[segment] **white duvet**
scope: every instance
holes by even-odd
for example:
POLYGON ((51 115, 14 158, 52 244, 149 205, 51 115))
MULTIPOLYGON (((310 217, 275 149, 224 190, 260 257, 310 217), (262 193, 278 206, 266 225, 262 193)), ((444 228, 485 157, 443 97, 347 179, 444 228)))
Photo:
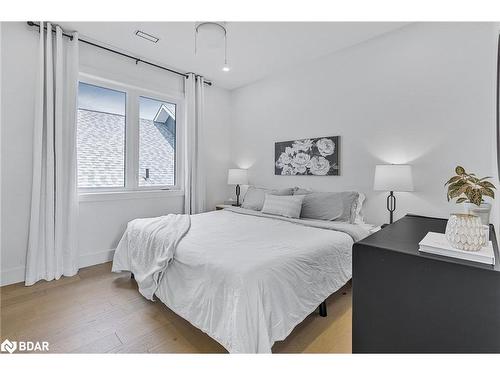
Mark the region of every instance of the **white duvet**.
MULTIPOLYGON (((320 303, 346 283, 351 277, 351 251, 353 242, 368 234, 361 226, 338 223, 321 223, 309 220, 280 219, 241 209, 225 210, 192 215, 190 227, 173 252, 173 259, 162 272, 155 295, 172 310, 215 339, 231 353, 270 353, 274 342, 285 339, 297 324, 317 308, 320 303)), ((131 248, 122 240, 115 253, 113 271, 126 270, 134 271, 130 258, 131 248)), ((170 243, 176 239, 172 238, 165 242, 170 243)))

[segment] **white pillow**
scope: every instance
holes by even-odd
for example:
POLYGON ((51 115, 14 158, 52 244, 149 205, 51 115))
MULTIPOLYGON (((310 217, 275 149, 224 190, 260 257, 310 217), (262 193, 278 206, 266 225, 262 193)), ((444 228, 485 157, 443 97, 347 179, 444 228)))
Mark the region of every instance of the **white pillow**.
POLYGON ((299 218, 301 213, 302 205, 304 199, 304 195, 277 196, 277 195, 266 194, 264 204, 262 209, 262 213, 282 216, 290 218, 299 218))
POLYGON ((274 189, 274 190, 262 188, 258 188, 253 186, 249 186, 247 191, 243 199, 242 208, 254 210, 261 211, 263 206, 266 194, 278 195, 282 196, 287 195, 293 195, 293 188, 274 189))

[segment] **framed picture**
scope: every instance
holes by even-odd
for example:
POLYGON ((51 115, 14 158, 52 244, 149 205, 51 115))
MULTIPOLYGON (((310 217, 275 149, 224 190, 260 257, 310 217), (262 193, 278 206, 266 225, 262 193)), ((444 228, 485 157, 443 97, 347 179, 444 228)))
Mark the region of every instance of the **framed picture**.
POLYGON ((328 137, 312 138, 291 141, 275 142, 275 175, 296 175, 337 176, 340 174, 339 165, 339 150, 340 136, 332 136, 328 137))

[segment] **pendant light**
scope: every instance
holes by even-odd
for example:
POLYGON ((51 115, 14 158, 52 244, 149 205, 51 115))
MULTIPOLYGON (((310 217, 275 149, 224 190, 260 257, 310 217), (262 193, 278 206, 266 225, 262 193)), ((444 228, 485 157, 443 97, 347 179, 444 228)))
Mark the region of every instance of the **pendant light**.
POLYGON ((214 22, 202 22, 195 25, 195 56, 197 53, 199 43, 203 43, 207 47, 210 49, 216 49, 220 44, 220 42, 223 38, 224 44, 224 64, 221 71, 229 72, 230 68, 227 62, 227 31, 224 25, 220 23, 214 22))

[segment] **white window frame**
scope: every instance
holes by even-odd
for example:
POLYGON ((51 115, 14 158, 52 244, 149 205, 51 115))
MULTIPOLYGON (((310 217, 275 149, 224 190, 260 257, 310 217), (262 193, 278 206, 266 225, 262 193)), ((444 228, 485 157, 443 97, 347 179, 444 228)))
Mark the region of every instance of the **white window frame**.
POLYGON ((126 93, 125 129, 125 179, 123 187, 104 187, 78 188, 80 201, 118 199, 140 198, 148 196, 162 196, 162 192, 178 196, 183 194, 183 170, 184 160, 183 145, 185 125, 184 106, 184 96, 179 94, 164 93, 144 88, 81 72, 78 77, 80 82, 126 93), (175 185, 139 186, 139 146, 140 142, 139 103, 139 97, 143 97, 171 103, 176 105, 175 166, 175 185))

